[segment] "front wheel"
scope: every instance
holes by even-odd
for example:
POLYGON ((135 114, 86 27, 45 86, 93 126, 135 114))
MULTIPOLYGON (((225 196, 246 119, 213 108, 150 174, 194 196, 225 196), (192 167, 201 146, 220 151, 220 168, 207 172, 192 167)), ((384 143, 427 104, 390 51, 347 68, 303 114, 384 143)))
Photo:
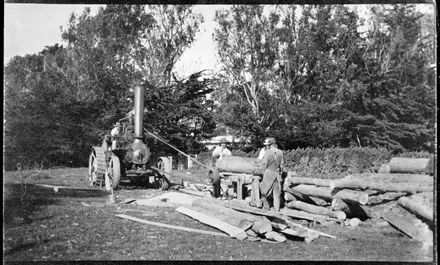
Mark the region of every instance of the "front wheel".
POLYGON ((106 190, 110 191, 112 189, 117 189, 117 188, 119 184, 121 175, 121 171, 120 162, 118 157, 114 155, 112 155, 109 163, 107 172, 105 180, 105 184, 106 190))
POLYGON ((97 160, 94 151, 91 152, 89 159, 88 175, 89 179, 89 186, 92 186, 96 184, 97 180, 97 160))

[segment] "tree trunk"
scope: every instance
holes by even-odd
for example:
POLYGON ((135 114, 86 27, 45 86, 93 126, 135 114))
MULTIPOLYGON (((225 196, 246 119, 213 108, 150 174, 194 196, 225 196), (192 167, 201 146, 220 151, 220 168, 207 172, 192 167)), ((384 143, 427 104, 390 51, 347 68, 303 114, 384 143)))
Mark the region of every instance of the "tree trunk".
POLYGON ((431 173, 431 168, 432 160, 431 162, 429 158, 409 158, 395 157, 390 160, 389 164, 391 173, 427 173, 427 174, 431 173))
POLYGON ((326 187, 330 187, 330 184, 331 180, 329 179, 312 178, 304 177, 293 177, 291 176, 286 178, 285 182, 292 185, 305 184, 319 186, 326 187))
POLYGON ((336 180, 331 183, 330 186, 333 189, 340 189, 344 188, 355 189, 364 189, 362 190, 368 189, 377 190, 385 192, 391 191, 394 192, 403 192, 414 193, 426 191, 432 191, 434 186, 430 183, 425 182, 421 183, 415 182, 392 182, 380 180, 371 181, 373 180, 343 179, 345 180, 336 180))
POLYGON ((300 193, 304 195, 317 197, 325 200, 330 201, 334 198, 339 198, 343 200, 356 203, 365 204, 368 200, 368 194, 363 192, 354 191, 348 190, 333 190, 327 187, 317 187, 309 185, 301 184, 300 185, 287 189, 288 192, 293 192, 300 193))
POLYGON ((346 219, 346 215, 344 212, 340 211, 333 211, 326 208, 309 204, 299 201, 292 201, 286 205, 287 207, 302 210, 311 213, 325 215, 331 217, 336 218, 339 220, 344 220, 346 219))
POLYGON ((394 182, 401 183, 405 182, 428 183, 433 183, 433 177, 429 175, 423 174, 396 173, 356 173, 343 178, 337 179, 332 180, 332 182, 336 182, 346 180, 350 180, 373 181, 394 182))

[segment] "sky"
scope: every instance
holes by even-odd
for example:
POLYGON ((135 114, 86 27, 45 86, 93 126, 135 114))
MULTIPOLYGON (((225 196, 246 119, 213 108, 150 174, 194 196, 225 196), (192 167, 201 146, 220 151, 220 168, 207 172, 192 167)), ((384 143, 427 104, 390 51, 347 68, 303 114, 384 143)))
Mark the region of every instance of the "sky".
MULTIPOLYGON (((47 46, 51 46, 57 43, 62 44, 60 27, 66 28, 71 14, 74 12, 78 14, 82 12, 86 6, 90 7, 92 14, 95 14, 101 5, 76 5, 54 4, 10 4, 6 3, 4 14, 4 66, 8 63, 11 58, 17 55, 24 56, 27 54, 35 54, 41 51, 47 46)), ((183 55, 176 65, 176 70, 179 75, 185 76, 200 70, 214 70, 218 69, 218 65, 215 50, 215 44, 211 37, 214 32, 214 20, 215 11, 227 7, 226 5, 198 5, 194 7, 194 12, 201 13, 205 22, 201 25, 200 30, 197 34, 196 40, 192 45, 183 55)))
MULTIPOLYGON (((51 46, 57 43, 62 44, 61 35, 61 27, 66 28, 70 15, 74 12, 78 14, 82 12, 86 6, 90 7, 93 15, 98 11, 99 5, 79 5, 57 4, 18 4, 4 3, 4 65, 6 65, 11 58, 17 55, 22 56, 29 54, 35 54, 41 51, 47 46, 51 46)), ((215 42, 211 39, 214 32, 215 22, 213 21, 216 10, 227 8, 227 5, 195 5, 194 11, 202 14, 205 22, 201 26, 200 30, 196 36, 196 40, 190 48, 184 52, 181 58, 177 63, 175 69, 179 76, 186 76, 192 73, 203 70, 218 70, 219 66, 216 54, 216 49, 215 42)), ((418 5, 418 9, 423 12, 432 12, 432 5, 418 5)))

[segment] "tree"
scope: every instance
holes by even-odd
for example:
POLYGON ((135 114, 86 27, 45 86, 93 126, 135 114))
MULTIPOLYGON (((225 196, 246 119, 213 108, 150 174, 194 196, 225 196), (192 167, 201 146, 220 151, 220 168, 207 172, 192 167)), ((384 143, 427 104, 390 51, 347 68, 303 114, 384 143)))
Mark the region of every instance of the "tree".
POLYGON ((373 27, 361 35, 358 30, 362 22, 352 7, 334 6, 303 6, 299 19, 295 6, 277 6, 267 16, 264 7, 232 7, 230 11, 224 11, 217 14, 218 27, 215 38, 219 45, 219 53, 225 70, 235 78, 229 81, 227 97, 222 97, 221 113, 228 109, 235 110, 231 115, 219 115, 232 121, 222 121, 242 132, 249 131, 250 135, 260 139, 264 136, 276 136, 284 148, 315 146, 348 146, 352 145, 386 147, 396 151, 411 150, 427 150, 434 134, 434 94, 433 70, 427 67, 432 56, 427 50, 427 45, 421 37, 420 18, 412 6, 395 5, 391 8, 372 9, 373 27), (269 58, 259 63, 258 49, 252 50, 261 43, 259 36, 264 36, 265 44, 269 43, 267 50, 262 50, 263 56, 270 54, 269 58), (242 75, 247 71, 262 72, 243 81, 242 75), (243 114, 249 110, 241 109, 240 104, 249 104, 253 113, 243 114), (240 77, 242 82, 231 82, 240 77))
POLYGON ((108 132, 114 122, 123 117, 133 108, 130 89, 134 81, 141 80, 145 85, 146 92, 145 106, 151 111, 146 114, 146 124, 149 129, 160 133, 163 138, 170 139, 179 138, 176 144, 184 150, 197 150, 202 147, 194 143, 209 135, 214 126, 210 109, 212 103, 206 99, 206 94, 210 92, 210 78, 201 73, 197 73, 187 78, 171 80, 174 64, 182 53, 192 42, 201 22, 201 17, 192 13, 190 6, 154 6, 110 5, 99 10, 97 16, 92 16, 87 8, 80 16, 72 14, 68 28, 63 31, 62 36, 67 43, 66 49, 57 45, 45 48, 40 54, 14 58, 5 68, 5 109, 7 148, 7 162, 10 168, 16 163, 25 160, 44 161, 59 165, 77 166, 86 164, 91 146, 101 144, 103 134, 108 132))
POLYGON ((372 9, 373 17, 373 26, 364 42, 362 59, 363 63, 356 80, 357 88, 348 93, 350 98, 345 99, 349 117, 345 126, 352 136, 356 135, 359 145, 384 146, 396 151, 415 150, 427 150, 429 143, 433 141, 433 133, 435 97, 434 88, 428 85, 427 73, 429 73, 427 54, 422 51, 420 32, 419 16, 411 5, 396 5, 391 8, 386 8, 382 10, 372 9))
MULTIPOLYGON (((234 6, 229 10, 216 11, 215 19, 220 26, 215 31, 214 39, 218 44, 218 53, 221 61, 224 66, 223 70, 226 75, 230 76, 230 82, 232 86, 236 87, 252 110, 255 116, 261 119, 260 102, 261 95, 268 85, 267 80, 274 63, 276 51, 276 45, 273 41, 273 31, 277 18, 269 18, 263 15, 263 7, 259 5, 248 6, 242 5, 234 6)), ((264 122, 260 119, 259 123, 264 122)))

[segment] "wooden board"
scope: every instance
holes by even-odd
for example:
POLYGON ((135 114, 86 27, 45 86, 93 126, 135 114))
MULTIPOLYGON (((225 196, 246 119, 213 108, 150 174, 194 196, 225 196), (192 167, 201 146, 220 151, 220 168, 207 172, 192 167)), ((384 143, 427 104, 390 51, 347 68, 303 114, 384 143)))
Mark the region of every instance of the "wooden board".
POLYGON ((430 209, 424 205, 420 202, 412 198, 405 197, 401 197, 398 201, 399 204, 406 209, 415 214, 415 215, 431 222, 433 222, 433 217, 434 209, 430 209))
POLYGON ((402 232, 406 235, 414 239, 419 237, 418 230, 417 230, 412 221, 400 215, 390 212, 384 212, 380 214, 380 217, 385 220, 393 226, 400 230, 402 232))
POLYGON ((225 232, 232 237, 241 240, 243 240, 247 238, 247 234, 246 234, 245 230, 239 228, 231 225, 216 218, 212 216, 207 215, 185 207, 182 206, 175 209, 176 211, 191 217, 203 223, 216 228, 224 232, 225 232))
POLYGON ((165 228, 183 231, 197 233, 211 235, 218 236, 227 237, 227 235, 223 233, 221 233, 209 231, 185 227, 177 226, 166 224, 155 222, 150 221, 134 217, 122 214, 117 214, 116 216, 120 218, 126 219, 146 224, 165 228))

